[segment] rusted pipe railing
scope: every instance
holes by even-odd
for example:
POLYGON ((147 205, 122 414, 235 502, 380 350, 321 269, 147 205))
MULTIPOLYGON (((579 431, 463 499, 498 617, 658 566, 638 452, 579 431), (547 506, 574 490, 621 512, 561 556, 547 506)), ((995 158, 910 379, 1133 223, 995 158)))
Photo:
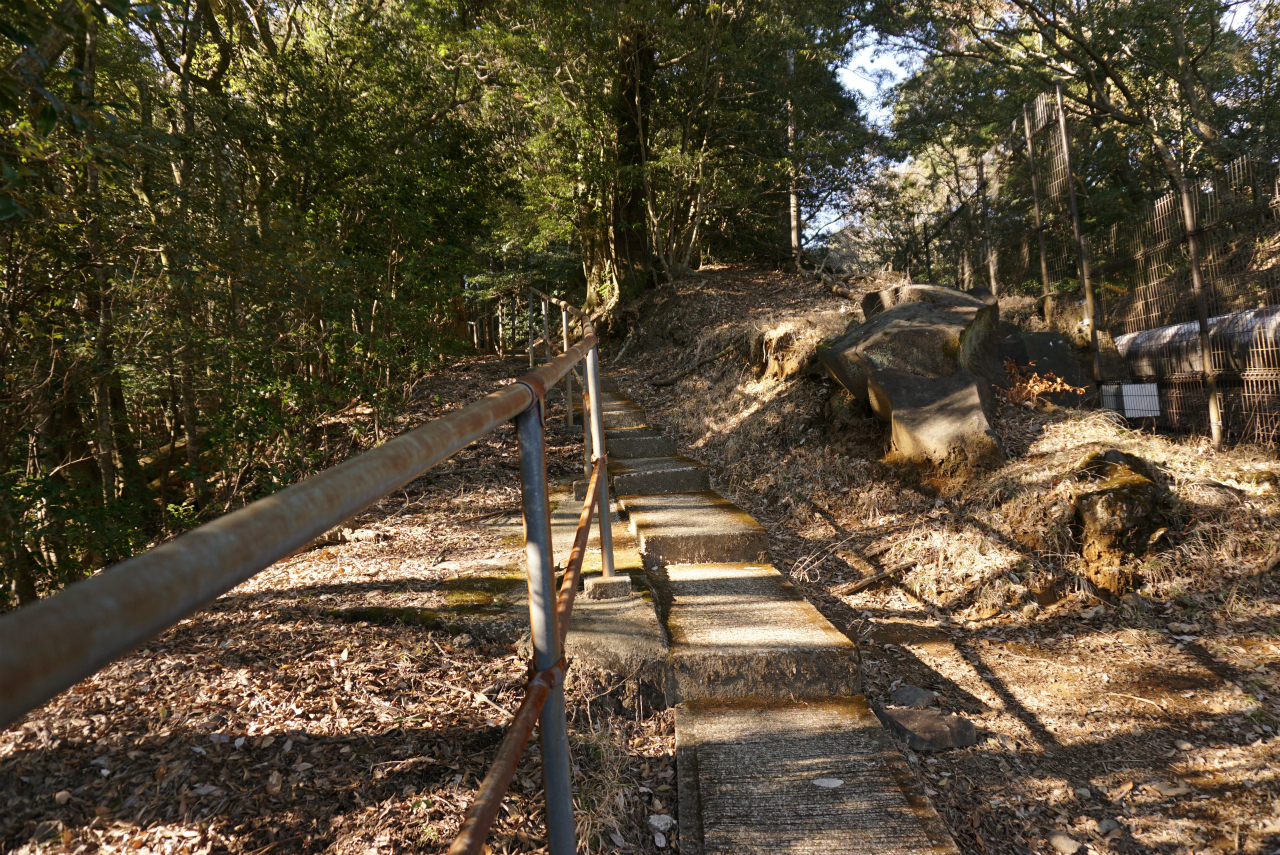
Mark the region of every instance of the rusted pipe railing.
POLYGON ((0 727, 10 723, 202 607, 260 571, 291 554, 525 410, 597 344, 593 332, 566 353, 515 383, 315 476, 200 527, 0 619, 0 727))
MULTIPOLYGON (((586 392, 590 410, 589 417, 584 407, 584 441, 589 441, 592 454, 587 468, 593 467, 596 461, 601 461, 607 474, 607 465, 599 373, 598 349, 585 360, 586 374, 586 392)), ((609 579, 615 576, 610 507, 607 478, 599 483, 598 506, 600 518, 600 539, 602 554, 602 576, 609 579)), ((544 307, 550 302, 575 315, 583 325, 584 329, 593 329, 589 315, 564 301, 560 300, 530 287, 530 316, 532 317, 534 295, 541 299, 544 307)), ((572 406, 572 402, 567 402, 567 406, 572 406)))
MULTIPOLYGON (((509 788, 532 731, 533 723, 553 690, 560 687, 555 680, 548 682, 547 675, 564 676, 564 658, 551 669, 535 674, 526 685, 526 694, 508 727, 508 732, 489 770, 464 818, 460 831, 449 850, 449 855, 475 855, 482 852, 487 835, 509 788)), ((591 481, 579 520, 572 551, 566 568, 557 603, 558 622, 561 648, 567 635, 587 544, 602 468, 597 466, 591 481)))
POLYGON ((486 838, 514 776, 519 762, 531 737, 534 726, 552 689, 562 684, 566 664, 562 660, 551 669, 536 673, 526 685, 526 694, 508 726, 508 731, 500 746, 496 757, 467 812, 462 826, 449 851, 449 855, 474 855, 483 851, 486 838))
POLYGON ((499 391, 289 488, 193 530, 50 597, 0 618, 0 726, 5 726, 200 609, 220 595, 299 549, 504 423, 516 421, 521 444, 522 489, 530 580, 530 605, 535 655, 526 695, 452 852, 479 851, 533 728, 533 720, 540 716, 550 851, 555 855, 574 853, 571 772, 564 707, 562 648, 595 508, 601 508, 601 542, 609 572, 612 566, 601 408, 598 396, 598 343, 589 317, 564 302, 546 297, 581 318, 584 337, 566 352, 499 391), (566 589, 556 597, 544 452, 544 401, 547 391, 584 361, 593 401, 589 420, 598 453, 565 578, 566 589))
POLYGON ((569 560, 566 566, 558 600, 558 611, 562 647, 567 636, 568 630, 590 533, 591 524, 599 487, 602 481, 603 466, 601 461, 595 467, 587 491, 578 524, 569 560))

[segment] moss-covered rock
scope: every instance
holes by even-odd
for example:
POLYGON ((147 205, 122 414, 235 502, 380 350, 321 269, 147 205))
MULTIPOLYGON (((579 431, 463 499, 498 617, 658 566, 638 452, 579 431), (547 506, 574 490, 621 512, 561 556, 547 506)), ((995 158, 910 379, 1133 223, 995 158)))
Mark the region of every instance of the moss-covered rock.
POLYGON ((1133 586, 1133 573, 1124 566, 1127 559, 1145 554, 1153 534, 1163 527, 1170 500, 1169 492, 1157 482, 1154 467, 1140 458, 1114 449, 1087 455, 1068 475, 1070 497, 1081 531, 1081 548, 1086 566, 1086 576, 1096 585, 1118 596, 1125 593, 1133 586))

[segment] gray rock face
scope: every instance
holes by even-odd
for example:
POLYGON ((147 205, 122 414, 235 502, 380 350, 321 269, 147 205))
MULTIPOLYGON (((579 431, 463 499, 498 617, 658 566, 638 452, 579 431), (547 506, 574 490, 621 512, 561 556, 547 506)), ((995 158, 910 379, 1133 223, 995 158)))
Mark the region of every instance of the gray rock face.
POLYGON ((952 464, 971 468, 1001 461, 1005 456, 992 426, 993 406, 988 385, 967 370, 939 379, 928 379, 902 371, 883 369, 873 371, 868 386, 871 407, 878 417, 890 423, 893 450, 906 459, 927 459, 937 464, 952 464))
POLYGON ((928 284, 909 284, 867 293, 860 304, 865 318, 869 320, 875 315, 894 306, 912 302, 921 302, 981 308, 989 304, 994 305, 995 301, 985 289, 978 293, 960 291, 951 287, 928 284))
POLYGON ((959 459, 970 465, 1004 458, 991 424, 992 406, 989 385, 1008 382, 997 358, 998 307, 993 298, 984 298, 940 286, 912 284, 876 293, 882 309, 871 306, 867 323, 852 323, 843 334, 818 350, 817 356, 830 374, 860 402, 893 427, 894 448, 904 457, 942 463, 959 459))
POLYGON ((974 724, 963 718, 926 710, 904 709, 877 709, 876 713, 885 725, 901 737, 913 751, 942 751, 972 746, 978 741, 974 724))

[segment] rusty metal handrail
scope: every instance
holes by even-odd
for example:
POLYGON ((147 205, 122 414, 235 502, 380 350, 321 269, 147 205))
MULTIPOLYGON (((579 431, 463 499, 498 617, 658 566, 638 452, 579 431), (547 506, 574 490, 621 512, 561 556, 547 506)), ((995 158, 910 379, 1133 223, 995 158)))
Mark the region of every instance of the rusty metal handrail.
POLYGON ((0 618, 0 726, 5 726, 138 646, 277 561, 288 556, 477 439, 527 410, 579 360, 589 357, 597 343, 591 331, 577 345, 538 370, 460 410, 427 423, 368 452, 184 534, 47 598, 0 618))
MULTIPOLYGON (((460 829, 447 855, 477 855, 482 852, 486 838, 516 771, 517 766, 530 739, 535 718, 542 708, 554 683, 547 685, 547 676, 553 673, 561 679, 567 666, 563 657, 552 669, 534 674, 526 684, 524 697, 508 727, 508 731, 490 768, 465 816, 460 829)), ((587 544, 603 466, 598 464, 594 469, 577 527, 573 548, 566 568, 557 603, 560 638, 562 648, 568 631, 587 544)))
POLYGON ((598 507, 604 576, 613 575, 613 563, 600 388, 598 342, 590 317, 562 301, 533 291, 545 301, 550 301, 581 317, 583 338, 554 359, 548 342, 547 364, 486 397, 282 491, 193 530, 39 602, 0 618, 0 727, 6 725, 200 609, 220 595, 299 549, 505 422, 515 422, 519 440, 533 658, 527 691, 452 851, 479 852, 538 717, 540 721, 549 849, 553 855, 575 852, 572 787, 563 687, 563 650, 594 511, 598 507), (545 398, 548 391, 580 362, 584 362, 590 415, 583 421, 597 455, 592 462, 589 488, 560 593, 555 591, 545 459, 545 398))
POLYGON ((493 763, 467 813, 460 831, 449 850, 448 855, 474 855, 483 851, 485 841, 513 779, 519 762, 531 738, 534 726, 551 691, 561 685, 566 667, 565 659, 561 659, 553 668, 534 674, 527 683, 525 696, 513 717, 493 763))

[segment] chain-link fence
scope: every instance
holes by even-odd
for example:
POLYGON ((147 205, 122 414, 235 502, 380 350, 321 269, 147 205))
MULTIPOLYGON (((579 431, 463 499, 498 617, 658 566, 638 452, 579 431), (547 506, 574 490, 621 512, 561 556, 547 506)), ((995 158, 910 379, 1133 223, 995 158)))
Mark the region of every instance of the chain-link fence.
POLYGON ((1000 294, 1037 294, 1045 321, 1091 354, 1104 405, 1151 419, 1161 426, 1192 431, 1211 430, 1209 398, 1216 387, 1222 434, 1240 441, 1280 441, 1280 169, 1272 156, 1244 156, 1212 174, 1187 180, 1190 229, 1181 192, 1171 192, 1102 227, 1088 227, 1074 197, 1103 191, 1080 180, 1089 174, 1092 128, 1062 110, 1059 97, 1046 93, 1024 108, 1022 118, 966 172, 957 171, 952 182, 960 191, 922 225, 924 265, 932 279, 962 288, 987 287, 1000 294), (1193 249, 1197 249, 1205 308, 1201 312, 1193 279, 1193 249), (1152 384, 1158 393, 1158 416, 1150 404, 1125 406, 1126 400, 1149 395, 1152 384), (1211 354, 1206 374, 1202 349, 1211 354))

